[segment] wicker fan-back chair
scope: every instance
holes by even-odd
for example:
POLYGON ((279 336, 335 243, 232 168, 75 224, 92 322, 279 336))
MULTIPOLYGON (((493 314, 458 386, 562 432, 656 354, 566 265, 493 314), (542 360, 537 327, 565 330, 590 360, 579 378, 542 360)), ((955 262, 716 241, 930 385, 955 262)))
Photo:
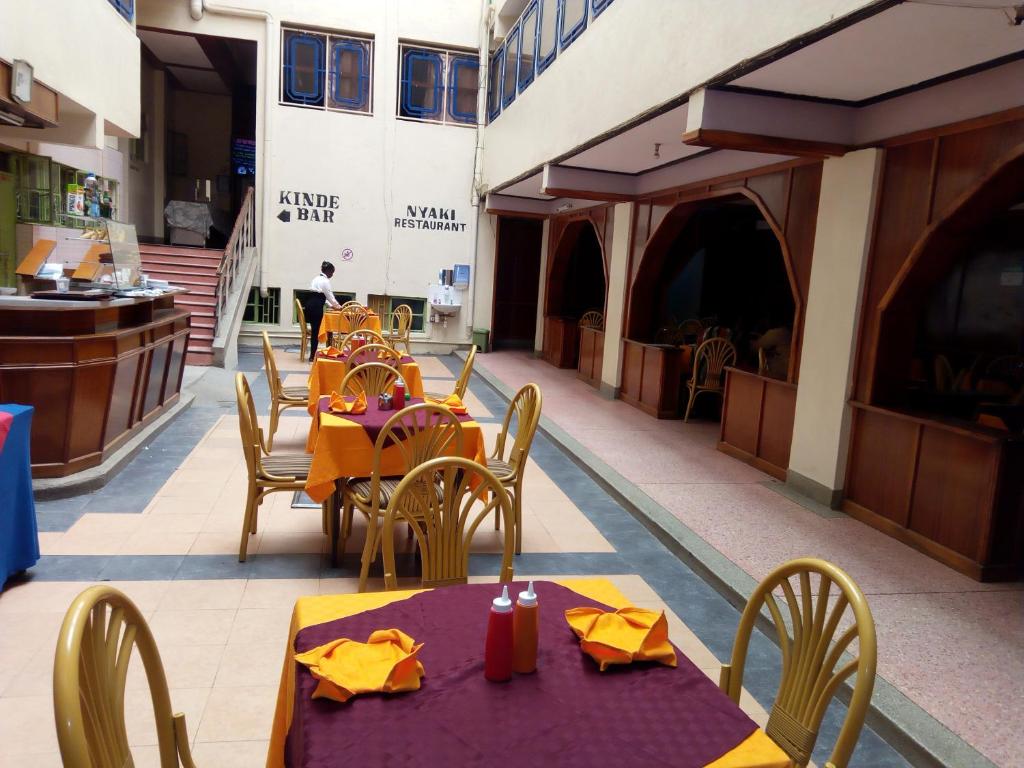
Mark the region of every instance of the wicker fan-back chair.
POLYGON ((392 346, 385 337, 372 329, 364 329, 354 330, 348 333, 343 339, 339 348, 343 350, 347 350, 351 349, 352 339, 357 336, 361 337, 368 344, 378 344, 388 346, 392 346))
MULTIPOLYGON (((274 492, 304 490, 312 456, 305 453, 271 453, 265 444, 262 431, 258 424, 257 414, 251 390, 244 374, 238 373, 235 380, 240 436, 248 477, 248 486, 239 551, 239 562, 246 561, 249 536, 257 533, 258 509, 266 495, 274 492)), ((325 510, 324 521, 325 532, 333 536, 333 531, 328 524, 329 517, 325 510)), ((325 502, 325 509, 334 502, 325 502)))
POLYGON ((846 716, 826 767, 846 768, 861 732, 874 685, 877 655, 876 639, 873 618, 863 593, 849 575, 831 563, 813 557, 789 561, 772 572, 756 587, 741 616, 730 662, 722 667, 720 688, 738 704, 742 689, 744 665, 752 630, 765 605, 776 631, 782 654, 782 671, 779 688, 765 731, 800 767, 807 764, 816 741, 823 714, 840 685, 856 672, 856 679, 846 716), (853 621, 849 627, 840 631, 840 623, 851 614, 853 621), (786 604, 781 609, 776 594, 780 588, 786 604), (830 594, 835 594, 834 606, 829 608, 830 594), (817 585, 812 584, 811 575, 817 575, 817 585), (850 654, 853 658, 844 662, 843 654, 850 654), (854 652, 849 649, 855 640, 858 644, 854 652), (796 588, 789 580, 796 577, 796 588))
POLYGON ((604 316, 599 310, 590 310, 585 312, 578 322, 578 327, 599 330, 603 330, 604 320, 604 316))
POLYGON ((299 299, 295 298, 296 317, 300 328, 300 347, 299 354, 300 360, 307 360, 306 352, 307 344, 310 338, 310 331, 307 323, 303 306, 299 299))
POLYGON ((470 548, 473 537, 482 522, 494 511, 504 523, 504 542, 499 582, 510 583, 513 577, 513 520, 510 500, 500 481, 482 465, 462 457, 442 457, 421 464, 400 482, 388 505, 383 519, 382 538, 385 590, 397 589, 394 544, 394 527, 396 522, 406 522, 417 540, 422 567, 421 586, 428 588, 467 583, 470 548))
POLYGON ((448 396, 448 394, 456 394, 461 400, 465 397, 469 382, 473 369, 477 347, 472 344, 454 388, 453 393, 444 394, 431 392, 426 394, 427 397, 442 399, 448 396))
POLYGON ((262 340, 265 369, 271 399, 270 410, 270 421, 267 438, 267 449, 272 450, 273 440, 277 430, 281 412, 289 408, 307 408, 309 393, 308 387, 304 386, 285 387, 282 382, 278 370, 272 346, 267 331, 262 331, 262 340))
POLYGON ((340 307, 338 311, 341 312, 347 309, 355 307, 363 307, 360 301, 354 300, 350 300, 343 303, 340 307))
POLYGON ((125 594, 110 586, 98 585, 84 590, 72 602, 65 616, 56 647, 53 676, 54 714, 62 764, 68 768, 120 768, 134 764, 128 740, 124 708, 126 681, 132 653, 137 650, 145 671, 153 707, 160 768, 196 768, 190 750, 185 715, 173 712, 165 671, 152 633, 142 613, 125 594))
POLYGON ((363 392, 368 399, 377 397, 382 394, 392 392, 394 385, 400 374, 396 368, 383 362, 370 362, 355 366, 347 372, 342 382, 339 392, 345 395, 357 395, 363 392))
POLYGON ((402 478, 385 476, 381 470, 384 450, 398 453, 401 465, 407 473, 429 460, 449 454, 462 455, 464 441, 462 426, 456 415, 443 406, 425 403, 411 406, 396 412, 384 425, 375 442, 373 470, 369 478, 350 480, 343 490, 339 545, 340 552, 344 552, 344 545, 350 532, 354 509, 358 509, 367 520, 367 531, 362 554, 359 587, 360 592, 365 591, 369 570, 380 546, 382 517, 402 478))
MULTIPOLYGON (((512 499, 515 534, 515 551, 518 555, 522 549, 522 494, 523 478, 531 445, 538 426, 542 407, 542 394, 539 385, 531 383, 522 387, 515 395, 509 405, 496 441, 494 452, 488 459, 487 467, 501 483, 512 499), (506 447, 513 416, 516 420, 516 433, 507 452, 506 447)), ((501 517, 496 515, 495 522, 496 527, 500 525, 501 517)))
POLYGON ((402 358, 402 354, 389 345, 373 343, 364 345, 354 353, 350 353, 345 362, 346 372, 360 364, 375 362, 383 363, 393 367, 397 367, 402 358))
POLYGON ((407 353, 411 354, 411 344, 410 337, 413 318, 413 311, 411 307, 405 303, 394 308, 391 314, 389 331, 386 336, 387 340, 394 345, 401 343, 404 345, 407 353))
POLYGON ((366 323, 369 316, 369 311, 365 306, 358 305, 349 305, 341 310, 341 314, 346 321, 349 331, 354 331, 362 328, 366 323))
POLYGON ((720 395, 724 392, 724 367, 735 364, 737 352, 734 345, 726 339, 715 337, 701 343, 693 356, 691 377, 687 384, 689 395, 684 421, 688 421, 692 409, 697 396, 705 392, 716 393, 720 395))
POLYGON ((679 337, 686 343, 695 343, 700 337, 704 330, 704 326, 699 319, 689 319, 680 324, 679 329, 679 337))

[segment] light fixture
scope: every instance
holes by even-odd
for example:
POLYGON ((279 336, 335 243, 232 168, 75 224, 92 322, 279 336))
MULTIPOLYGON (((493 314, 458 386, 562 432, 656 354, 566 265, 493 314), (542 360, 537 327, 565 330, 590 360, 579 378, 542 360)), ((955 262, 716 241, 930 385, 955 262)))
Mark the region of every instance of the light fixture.
POLYGON ((556 208, 556 212, 562 212, 573 209, 574 207, 572 202, 566 202, 556 208))
POLYGON ((14 126, 21 127, 25 125, 25 118, 21 116, 11 112, 0 110, 0 121, 14 126))
POLYGON ((655 159, 660 159, 661 155, 660 151, 662 144, 657 141, 654 145, 654 150, 653 155, 655 159))

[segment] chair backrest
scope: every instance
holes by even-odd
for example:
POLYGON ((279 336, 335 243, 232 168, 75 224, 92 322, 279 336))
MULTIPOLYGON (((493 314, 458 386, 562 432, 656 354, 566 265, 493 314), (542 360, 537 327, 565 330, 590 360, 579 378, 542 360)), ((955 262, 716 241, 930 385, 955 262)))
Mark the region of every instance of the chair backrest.
POLYGON ((277 399, 281 394, 283 387, 276 364, 272 346, 267 331, 262 331, 262 341, 266 376, 270 390, 271 400, 277 399))
POLYGON ((604 320, 603 314, 597 310, 589 310, 583 314, 578 323, 578 327, 600 330, 603 328, 604 320))
POLYGON ((815 743, 822 718, 839 685, 856 672, 856 679, 846 716, 831 755, 830 764, 838 768, 845 768, 854 750, 862 728, 874 685, 877 649, 874 622, 865 597, 853 580, 837 566, 819 559, 803 558, 785 563, 770 574, 756 587, 741 616, 730 664, 723 667, 721 689, 739 703, 743 679, 743 671, 751 633, 763 607, 767 607, 782 653, 782 670, 779 688, 765 731, 800 766, 806 765, 815 743), (858 641, 855 655, 836 669, 854 641, 858 641), (780 588, 789 616, 785 616, 774 595, 780 588), (848 609, 852 615, 852 624, 840 632, 839 625, 849 623, 848 609), (829 606, 833 585, 836 589, 833 607, 829 606), (811 575, 817 575, 817 584, 812 584, 811 575), (795 589, 790 579, 795 577, 798 582, 795 589))
POLYGON ((411 327, 413 315, 412 308, 405 303, 394 308, 391 315, 390 327, 392 332, 403 339, 408 337, 411 327))
POLYGON ((345 306, 341 310, 342 316, 346 319, 350 331, 362 328, 366 323, 368 316, 368 312, 367 308, 358 304, 345 306))
POLYGON ((345 361, 346 371, 357 365, 373 362, 380 362, 395 367, 402 360, 402 354, 389 345, 374 343, 365 345, 354 353, 350 353, 345 361))
POLYGON ((688 341, 696 341, 703 332, 704 327, 700 320, 696 319, 688 319, 679 325, 679 336, 688 341))
POLYGON ((120 768, 133 764, 124 717, 125 686, 131 654, 137 649, 147 677, 156 725, 160 766, 164 768, 178 768, 180 751, 183 765, 193 766, 186 739, 183 746, 176 731, 167 681, 156 643, 143 615, 128 597, 113 587, 100 585, 87 588, 75 598, 65 616, 55 651, 53 680, 55 721, 62 762, 68 768, 120 768))
POLYGON ((307 324, 306 320, 303 306, 301 302, 298 298, 295 298, 294 301, 296 309, 296 316, 300 327, 305 328, 307 324))
POLYGON ((339 309, 339 311, 343 311, 349 308, 354 307, 362 307, 361 302, 354 300, 350 300, 343 303, 339 309))
POLYGON ((385 338, 379 333, 370 328, 354 330, 348 333, 341 342, 340 349, 344 350, 351 348, 352 339, 356 336, 360 336, 368 343, 391 346, 385 338))
POLYGON ((540 388, 537 384, 531 383, 523 386, 515 395, 510 403, 505 415, 500 433, 497 438, 494 456, 499 459, 504 459, 507 438, 513 416, 516 416, 516 434, 514 438, 508 460, 513 470, 513 476, 519 473, 526 461, 539 421, 542 405, 542 396, 540 388))
POLYGON ((343 378, 339 393, 347 395, 357 395, 364 392, 367 398, 376 398, 381 394, 391 392, 395 382, 399 377, 399 371, 393 366, 377 362, 362 364, 350 369, 343 378))
POLYGON ((695 385, 703 389, 721 389, 724 385, 724 367, 735 364, 736 358, 736 350, 734 345, 726 339, 715 337, 704 341, 697 349, 693 359, 693 367, 692 380, 695 385))
POLYGON ((934 362, 935 389, 939 392, 947 392, 953 390, 954 375, 952 367, 949 360, 945 355, 940 354, 935 357, 934 362))
POLYGON ((248 471, 252 478, 261 468, 263 438, 261 429, 258 423, 258 416, 250 386, 244 374, 239 371, 235 378, 240 437, 248 471))
POLYGON ((386 589, 397 589, 394 544, 394 527, 396 522, 408 522, 417 540, 422 568, 422 587, 434 587, 466 583, 468 579, 468 564, 472 538, 482 522, 495 512, 500 514, 504 539, 500 582, 511 582, 513 577, 514 519, 509 495, 493 474, 480 464, 462 457, 442 457, 424 463, 405 476, 392 496, 385 514, 382 535, 382 550, 386 589))
POLYGON ((471 345, 470 349, 459 377, 455 386, 454 392, 460 399, 465 397, 466 392, 473 368, 477 349, 476 345, 471 345))

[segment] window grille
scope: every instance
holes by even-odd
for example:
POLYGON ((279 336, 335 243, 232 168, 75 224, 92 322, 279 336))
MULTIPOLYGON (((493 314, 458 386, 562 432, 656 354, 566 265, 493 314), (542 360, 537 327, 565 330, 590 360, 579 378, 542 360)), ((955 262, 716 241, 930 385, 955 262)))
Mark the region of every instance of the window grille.
POLYGON ((524 12, 520 24, 521 36, 518 73, 518 90, 521 92, 531 84, 535 76, 535 60, 538 40, 539 18, 538 0, 533 0, 524 12))
POLYGON ((243 322, 262 324, 278 324, 280 320, 280 288, 268 288, 268 293, 266 297, 261 296, 260 287, 251 287, 243 318, 243 322))
POLYGON ((474 55, 463 52, 402 45, 400 49, 399 70, 398 115, 403 118, 440 123, 475 125, 477 121, 477 95, 479 88, 479 64, 474 55))
POLYGON ((373 39, 329 34, 285 27, 282 31, 282 67, 279 99, 281 104, 303 107, 370 114, 372 110, 372 77, 373 39))

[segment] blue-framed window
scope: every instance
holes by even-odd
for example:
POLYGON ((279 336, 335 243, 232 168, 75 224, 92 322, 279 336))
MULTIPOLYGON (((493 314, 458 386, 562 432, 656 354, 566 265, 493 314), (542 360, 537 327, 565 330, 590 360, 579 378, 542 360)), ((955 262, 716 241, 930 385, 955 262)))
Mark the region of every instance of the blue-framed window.
POLYGON ((134 17, 134 0, 108 0, 109 3, 129 22, 133 21, 134 17))
POLYGON ((521 35, 518 74, 518 89, 521 93, 533 82, 535 75, 535 64, 539 26, 539 11, 538 0, 532 0, 522 15, 519 27, 521 35))
POLYGON ((370 114, 372 107, 373 39, 288 28, 282 28, 282 63, 280 103, 287 105, 370 114))
POLYGON ((561 50, 566 48, 586 30, 588 16, 588 0, 560 0, 559 27, 559 43, 561 50))
POLYGON ((364 112, 370 112, 370 87, 371 43, 367 41, 345 38, 331 38, 329 107, 364 112))
POLYGON ((487 102, 488 120, 492 121, 497 118, 501 111, 501 87, 504 75, 505 48, 501 46, 492 54, 489 69, 487 102))
POLYGON ((595 18, 603 12, 614 0, 591 0, 591 9, 592 17, 595 18))
POLYGON ((536 73, 538 77, 556 58, 558 50, 559 12, 560 4, 559 0, 539 0, 538 39, 536 53, 536 73))
POLYGON ((456 122, 467 124, 475 124, 477 120, 477 104, 479 89, 479 59, 467 56, 451 56, 450 61, 448 83, 447 117, 456 122))
POLYGON ((505 52, 505 63, 502 81, 502 109, 506 108, 515 100, 517 93, 518 69, 520 45, 520 28, 518 24, 507 36, 504 44, 505 52))
POLYGON ((479 62, 476 54, 469 52, 402 44, 399 50, 399 65, 398 116, 402 118, 459 125, 475 125, 477 121, 477 99, 479 91, 479 62))

